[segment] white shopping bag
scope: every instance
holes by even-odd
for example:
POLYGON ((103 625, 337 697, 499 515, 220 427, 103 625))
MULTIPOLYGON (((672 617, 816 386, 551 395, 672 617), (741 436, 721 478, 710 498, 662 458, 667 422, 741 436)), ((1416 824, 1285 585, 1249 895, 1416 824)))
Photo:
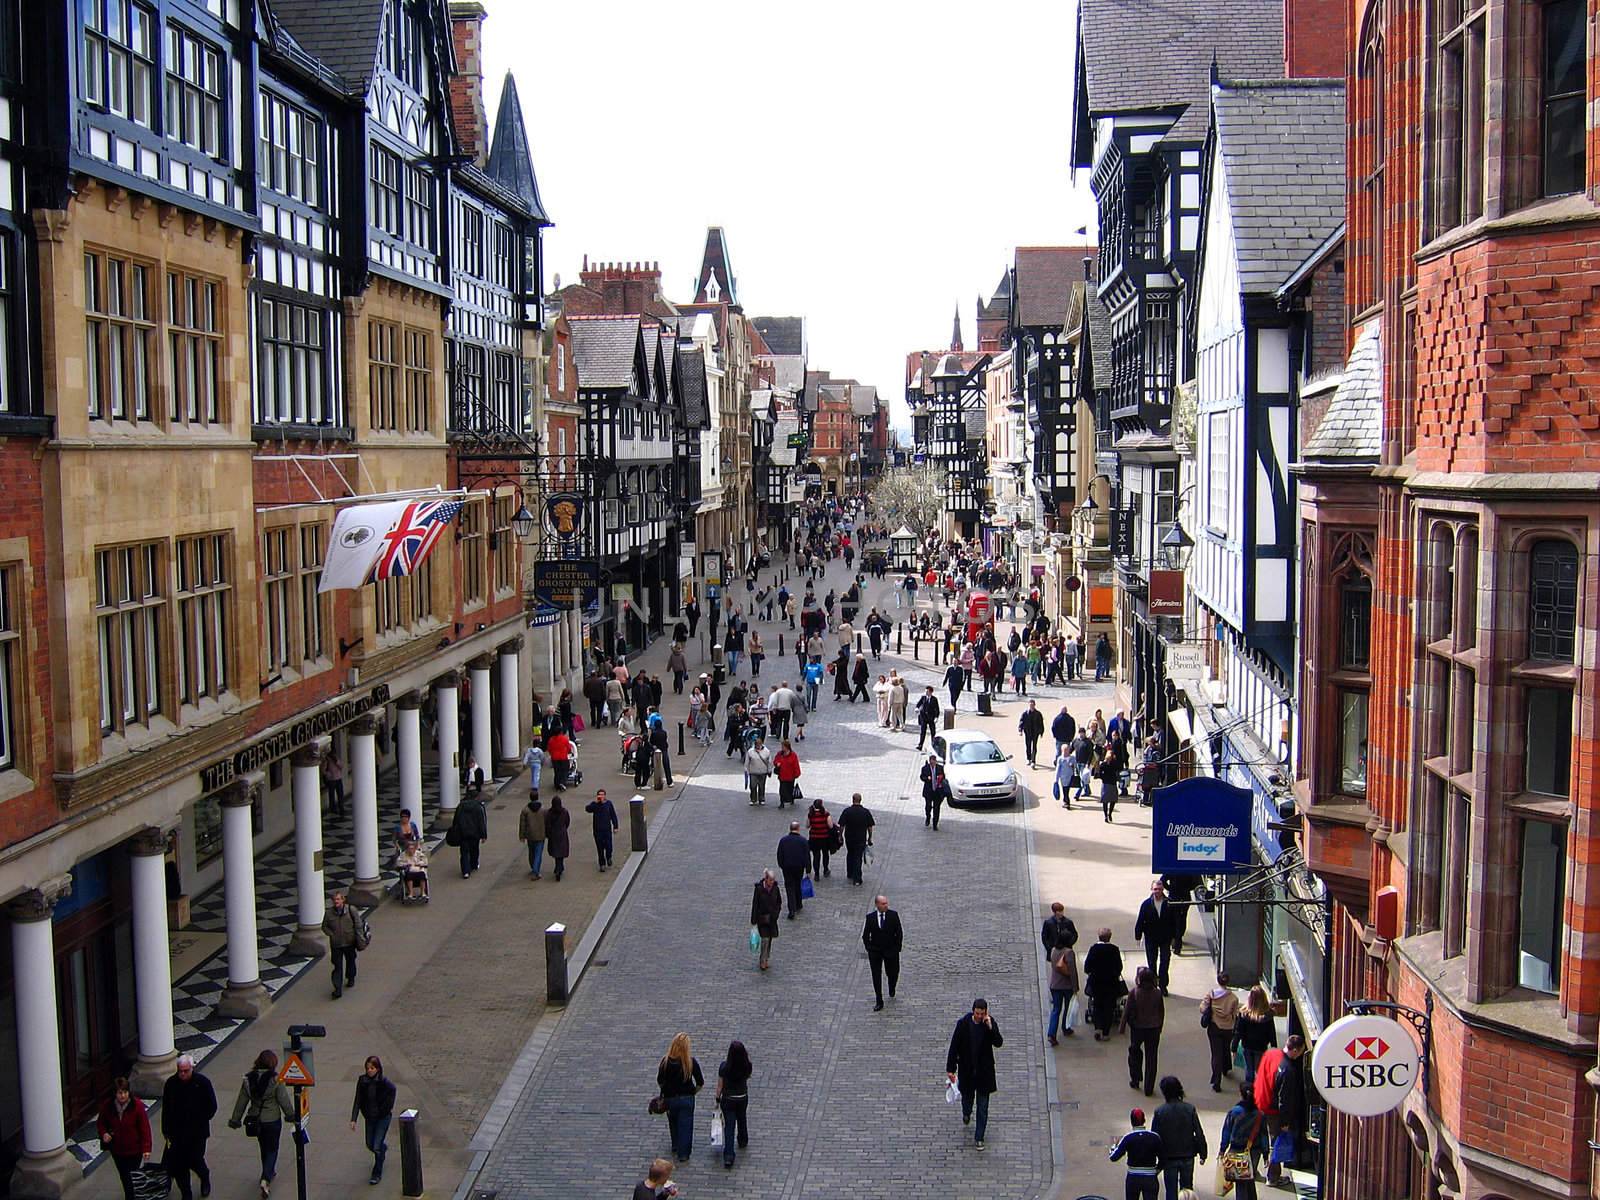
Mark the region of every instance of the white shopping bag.
POLYGON ((1064 1021, 1064 1026, 1069 1029, 1079 1024, 1081 1007, 1078 995, 1074 994, 1069 1001, 1066 1010, 1064 1021))
POLYGON ((710 1144, 712 1148, 723 1148, 725 1140, 724 1120, 720 1111, 714 1110, 710 1128, 710 1144))
POLYGON ((961 1094, 956 1083, 952 1081, 948 1083, 945 1092, 945 1098, 947 1103, 955 1103, 959 1102, 961 1098, 961 1094))

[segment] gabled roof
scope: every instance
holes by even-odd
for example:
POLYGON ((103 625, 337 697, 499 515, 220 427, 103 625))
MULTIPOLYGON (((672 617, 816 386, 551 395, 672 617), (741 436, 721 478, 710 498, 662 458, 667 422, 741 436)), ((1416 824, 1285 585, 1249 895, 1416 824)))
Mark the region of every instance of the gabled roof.
POLYGON ((805 352, 804 317, 757 317, 752 319, 751 323, 764 339, 773 356, 803 356, 805 352))
POLYGON ((1245 293, 1273 292, 1340 226, 1345 214, 1345 109, 1343 80, 1298 79, 1263 82, 1223 82, 1213 88, 1214 122, 1238 260, 1241 290, 1245 293))
POLYGON ((858 417, 870 417, 876 413, 878 405, 877 388, 872 385, 856 385, 851 393, 852 413, 858 417))
POLYGON ((1008 319, 1012 297, 1011 271, 1007 269, 1003 274, 989 301, 984 301, 980 295, 977 305, 977 314, 979 319, 1008 319))
POLYGON ((572 337, 573 357, 582 389, 631 389, 635 382, 635 367, 641 344, 641 324, 638 316, 604 317, 569 317, 572 337))
POLYGON ((706 243, 701 266, 695 282, 695 304, 721 303, 737 307, 736 281, 731 271, 731 262, 728 252, 724 232, 721 227, 708 227, 706 243), (708 285, 714 279, 717 286, 717 295, 714 302, 708 293, 708 285))
POLYGON ((540 198, 514 76, 507 71, 493 130, 491 147, 485 167, 487 175, 523 202, 540 225, 551 225, 540 198))
POLYGON ((1372 319, 1356 338, 1340 382, 1317 429, 1306 442, 1301 457, 1305 461, 1376 462, 1380 456, 1382 443, 1382 399, 1381 390, 1382 360, 1380 331, 1381 321, 1372 319))
POLYGON ((1208 97, 1213 60, 1223 77, 1273 79, 1283 74, 1283 0, 1231 0, 1223 5, 1211 0, 1081 0, 1079 8, 1080 61, 1084 69, 1088 114, 1168 112, 1177 118, 1166 137, 1200 142, 1209 122, 1208 97))
POLYGON ((354 94, 365 95, 376 71, 385 0, 291 0, 270 0, 273 14, 299 46, 344 80, 354 94))
POLYGON ((1084 279, 1084 259, 1094 259, 1098 249, 1092 245, 1050 247, 1038 246, 1017 247, 1015 261, 1016 293, 1012 308, 1014 325, 1022 327, 1060 327, 1066 309, 1072 285, 1084 279))

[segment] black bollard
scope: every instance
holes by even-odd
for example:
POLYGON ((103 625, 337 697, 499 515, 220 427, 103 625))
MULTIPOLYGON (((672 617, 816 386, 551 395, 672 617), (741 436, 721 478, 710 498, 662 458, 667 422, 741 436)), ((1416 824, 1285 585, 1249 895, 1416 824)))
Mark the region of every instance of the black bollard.
POLYGON ((645 801, 642 795, 636 794, 629 800, 630 818, 631 847, 634 852, 648 852, 648 839, 645 815, 645 801))
POLYGON ((855 651, 859 656, 863 651, 863 644, 864 634, 858 631, 855 635, 855 651))
POLYGON ((784 634, 780 630, 779 638, 778 657, 782 657, 786 654, 785 647, 784 634))
POLYGON ((903 644, 902 639, 903 625, 897 622, 896 631, 895 653, 898 655, 903 653, 903 644))
POLYGON ((418 1113, 416 1109, 406 1109, 399 1116, 402 1182, 402 1196, 407 1197, 422 1197, 425 1193, 423 1178, 420 1138, 416 1125, 418 1113))
POLYGON ((554 923, 545 929, 545 952, 547 983, 547 1003, 552 1006, 563 1006, 568 1002, 569 991, 565 942, 566 926, 560 923, 554 923))
POLYGON ((685 753, 685 723, 680 721, 677 726, 678 730, 678 753, 681 758, 685 753))

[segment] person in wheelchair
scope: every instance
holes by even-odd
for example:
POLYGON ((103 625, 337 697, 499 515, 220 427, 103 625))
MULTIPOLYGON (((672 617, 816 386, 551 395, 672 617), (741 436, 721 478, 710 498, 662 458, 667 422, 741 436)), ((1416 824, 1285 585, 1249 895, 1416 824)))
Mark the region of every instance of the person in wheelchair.
POLYGON ((427 852, 420 840, 415 838, 405 838, 401 842, 396 859, 396 866, 402 888, 401 903, 421 902, 426 904, 429 899, 428 868, 427 852))

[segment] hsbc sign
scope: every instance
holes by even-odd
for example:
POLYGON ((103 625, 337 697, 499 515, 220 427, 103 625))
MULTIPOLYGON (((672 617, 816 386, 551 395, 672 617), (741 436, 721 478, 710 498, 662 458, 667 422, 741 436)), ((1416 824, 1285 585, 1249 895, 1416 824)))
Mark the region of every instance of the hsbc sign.
POLYGON ((1398 1107, 1413 1087, 1419 1075, 1420 1055, 1412 1035, 1404 1025, 1387 1017, 1372 1015, 1352 1015, 1339 1019, 1323 1031, 1312 1054, 1312 1073, 1317 1088, 1330 1107, 1349 1115, 1361 1117, 1381 1115, 1398 1107))

